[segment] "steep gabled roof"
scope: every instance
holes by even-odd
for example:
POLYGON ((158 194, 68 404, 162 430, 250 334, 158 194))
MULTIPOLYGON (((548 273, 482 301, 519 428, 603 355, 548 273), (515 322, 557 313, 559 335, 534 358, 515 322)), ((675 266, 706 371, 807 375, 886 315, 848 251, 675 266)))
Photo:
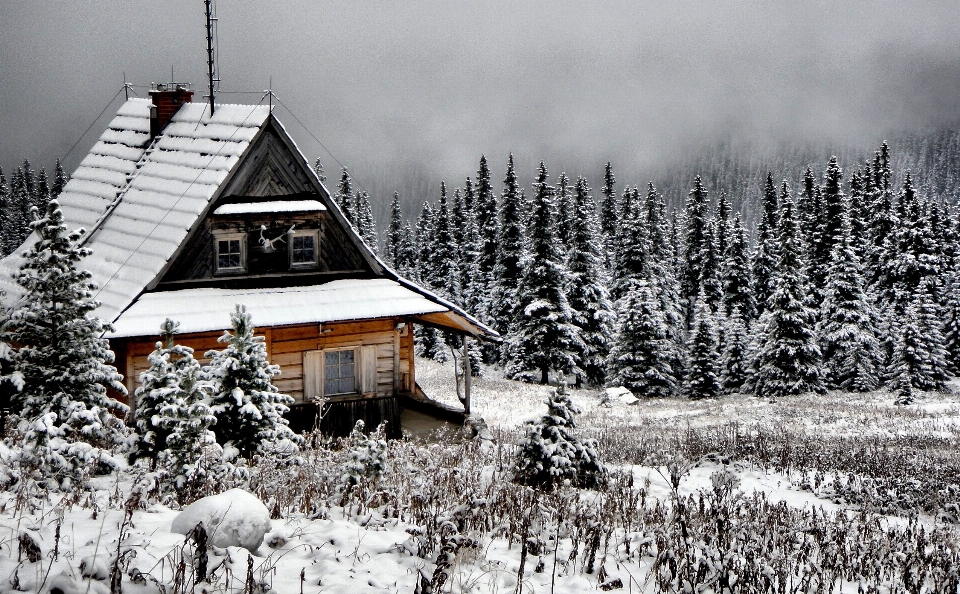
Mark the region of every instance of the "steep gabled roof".
MULTIPOLYGON (((87 233, 82 243, 93 252, 81 265, 90 271, 99 291, 95 297, 102 303, 95 314, 113 323, 146 292, 153 289, 191 234, 231 182, 252 147, 271 130, 307 172, 308 183, 326 204, 320 204, 337 220, 375 275, 392 279, 391 288, 437 305, 409 312, 451 317, 428 321, 463 330, 489 339, 498 335, 454 305, 397 276, 363 243, 312 171, 296 145, 267 106, 219 105, 211 118, 206 104, 185 103, 159 135, 150 140, 150 100, 132 99, 126 102, 74 173, 59 198, 68 230, 84 227, 87 233)), ((11 278, 22 262, 19 250, 0 261, 0 290, 5 293, 4 301, 8 306, 20 297, 20 289, 11 278)), ((32 245, 37 239, 31 235, 24 245, 32 245)))

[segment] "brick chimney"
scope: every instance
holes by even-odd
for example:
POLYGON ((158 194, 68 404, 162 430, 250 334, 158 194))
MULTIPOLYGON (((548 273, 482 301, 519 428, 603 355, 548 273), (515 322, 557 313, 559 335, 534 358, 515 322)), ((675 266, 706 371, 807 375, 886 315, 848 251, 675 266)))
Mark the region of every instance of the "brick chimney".
POLYGON ((158 84, 149 91, 153 104, 150 110, 150 135, 152 139, 159 135, 179 109, 185 103, 192 102, 193 91, 187 90, 187 85, 180 83, 171 83, 166 85, 158 84))

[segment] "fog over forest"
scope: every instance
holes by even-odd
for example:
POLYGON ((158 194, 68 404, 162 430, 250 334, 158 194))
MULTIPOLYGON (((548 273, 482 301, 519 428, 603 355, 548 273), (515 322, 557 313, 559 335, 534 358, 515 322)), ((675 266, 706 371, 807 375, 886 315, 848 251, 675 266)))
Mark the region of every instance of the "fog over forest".
MULTIPOLYGON (((751 171, 807 159, 819 170, 833 152, 862 160, 882 141, 911 133, 927 134, 960 121, 960 47, 956 45, 955 23, 960 21, 960 4, 953 2, 624 2, 494 3, 405 2, 383 3, 313 2, 303 6, 238 0, 217 5, 221 102, 257 102, 270 84, 282 102, 276 112, 310 160, 320 157, 332 177, 343 163, 371 196, 381 222, 393 191, 400 190, 411 211, 424 199, 436 199, 441 178, 456 186, 475 170, 480 154, 486 154, 497 179, 502 177, 508 152, 514 152, 522 183, 528 187, 540 159, 555 173, 584 174, 598 187, 603 163, 611 160, 622 183, 641 184, 652 178, 676 201, 681 192, 680 179, 707 162, 722 162, 732 154, 747 161, 751 171), (321 139, 330 156, 297 121, 321 139)), ((192 82, 201 101, 205 71, 203 1, 39 2, 0 4, 0 80, 0 164, 7 172, 26 156, 39 168, 63 156, 68 172, 75 167, 119 103, 119 97, 71 153, 67 152, 127 79, 141 96, 149 83, 175 78, 192 82)), ((735 204, 752 192, 730 188, 735 204)), ((795 179, 803 172, 791 169, 774 174, 795 179)))

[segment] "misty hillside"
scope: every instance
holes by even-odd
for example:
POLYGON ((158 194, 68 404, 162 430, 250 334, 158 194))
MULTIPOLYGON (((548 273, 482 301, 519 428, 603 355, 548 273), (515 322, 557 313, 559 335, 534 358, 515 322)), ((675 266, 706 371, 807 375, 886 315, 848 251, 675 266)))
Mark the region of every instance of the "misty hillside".
MULTIPOLYGON (((888 139, 869 139, 858 146, 833 147, 805 145, 787 146, 764 145, 754 142, 720 141, 689 155, 681 161, 665 163, 652 170, 630 175, 635 167, 614 155, 601 155, 570 168, 567 164, 545 163, 555 171, 564 170, 572 176, 583 174, 594 188, 600 188, 604 164, 609 160, 613 165, 621 188, 626 185, 643 187, 650 180, 664 196, 669 210, 681 208, 695 176, 700 175, 712 197, 723 190, 735 211, 740 211, 748 228, 754 228, 756 212, 767 172, 772 172, 775 180, 786 179, 796 188, 808 165, 819 175, 831 156, 837 155, 848 180, 851 172, 873 158, 876 147, 884 140, 890 145, 894 178, 900 180, 908 169, 912 172, 921 192, 931 197, 937 196, 954 205, 960 196, 960 122, 953 125, 921 132, 905 133, 888 139)), ((390 200, 393 192, 399 192, 406 219, 415 219, 424 201, 437 202, 442 177, 427 163, 407 165, 385 163, 372 170, 351 170, 354 179, 362 182, 370 196, 378 228, 384 229, 389 217, 390 200)), ((518 172, 522 187, 528 187, 533 179, 540 155, 518 155, 518 172)), ((507 155, 486 155, 491 164, 495 190, 499 192, 507 155)), ((449 187, 461 187, 467 177, 476 178, 476 172, 467 170, 454 179, 445 179, 449 187)), ((334 190, 337 172, 327 167, 328 187, 334 190)))

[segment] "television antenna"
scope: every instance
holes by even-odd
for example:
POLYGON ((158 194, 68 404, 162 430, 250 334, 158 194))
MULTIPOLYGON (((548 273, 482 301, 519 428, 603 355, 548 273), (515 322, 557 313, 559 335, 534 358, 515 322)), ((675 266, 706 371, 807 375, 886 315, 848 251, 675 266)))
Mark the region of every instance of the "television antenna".
POLYGON ((213 15, 212 0, 204 0, 205 5, 206 25, 206 32, 208 63, 209 102, 212 116, 215 111, 215 85, 221 81, 216 75, 215 55, 214 46, 214 24, 219 20, 213 15))

